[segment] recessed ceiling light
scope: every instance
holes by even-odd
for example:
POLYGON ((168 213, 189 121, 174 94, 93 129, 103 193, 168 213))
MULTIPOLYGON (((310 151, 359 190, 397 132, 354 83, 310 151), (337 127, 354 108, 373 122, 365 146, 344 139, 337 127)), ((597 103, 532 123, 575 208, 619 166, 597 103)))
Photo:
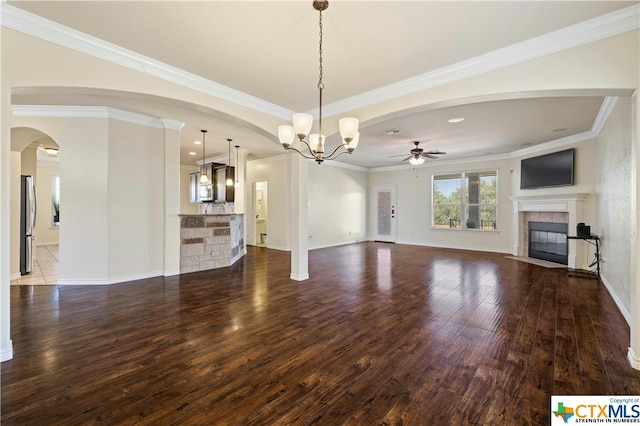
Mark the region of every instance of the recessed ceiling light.
POLYGON ((193 143, 197 145, 201 145, 203 143, 200 141, 195 140, 193 143))
POLYGON ((395 128, 393 129, 388 129, 383 131, 383 133, 388 134, 386 135, 391 135, 395 134, 400 133, 400 130, 395 128))
POLYGON ((195 156, 196 154, 196 152, 189 152, 189 155, 195 156))
POLYGON ((447 122, 452 123, 458 123, 464 121, 464 117, 454 117, 447 120, 449 121, 447 122))

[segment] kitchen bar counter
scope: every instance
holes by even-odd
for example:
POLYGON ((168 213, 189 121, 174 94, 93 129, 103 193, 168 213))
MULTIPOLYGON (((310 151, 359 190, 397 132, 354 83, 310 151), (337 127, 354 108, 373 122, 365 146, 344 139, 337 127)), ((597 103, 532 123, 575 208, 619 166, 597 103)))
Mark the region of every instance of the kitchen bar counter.
POLYGON ((246 248, 244 240, 244 214, 230 213, 215 213, 213 214, 180 214, 180 236, 181 240, 180 251, 180 273, 186 273, 231 266, 246 254, 246 248))

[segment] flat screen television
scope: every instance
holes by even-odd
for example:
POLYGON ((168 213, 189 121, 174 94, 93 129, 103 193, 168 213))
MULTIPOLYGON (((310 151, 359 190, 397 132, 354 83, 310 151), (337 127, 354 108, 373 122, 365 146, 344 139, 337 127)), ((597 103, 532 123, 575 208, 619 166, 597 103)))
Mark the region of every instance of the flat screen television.
POLYGON ((574 148, 521 160, 521 181, 520 185, 521 189, 528 189, 567 186, 573 185, 574 169, 574 148))

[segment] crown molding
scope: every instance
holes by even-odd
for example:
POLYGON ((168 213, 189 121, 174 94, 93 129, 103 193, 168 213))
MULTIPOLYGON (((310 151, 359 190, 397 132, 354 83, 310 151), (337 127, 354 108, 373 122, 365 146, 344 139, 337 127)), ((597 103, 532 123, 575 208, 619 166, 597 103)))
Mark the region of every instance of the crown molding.
MULTIPOLYGON (((632 6, 616 11, 515 44, 463 61, 444 67, 323 106, 323 114, 327 117, 341 114, 380 102, 415 93, 536 58, 640 28, 640 3, 632 6)), ((310 112, 316 116, 319 111, 315 109, 310 112)))
POLYGON ((322 166, 334 167, 347 169, 362 172, 368 172, 369 170, 368 168, 351 164, 350 163, 346 163, 339 161, 334 161, 331 160, 327 161, 323 161, 322 166))
POLYGON ((161 118, 160 120, 162 123, 165 129, 170 130, 180 131, 185 125, 186 123, 176 120, 165 118, 161 118))
MULTIPOLYGON (((384 101, 415 93, 563 50, 640 28, 640 4, 636 4, 553 32, 448 66, 323 106, 323 113, 328 117, 384 101)), ((285 120, 290 120, 293 111, 158 61, 12 6, 1 0, 1 25, 6 27, 170 82, 285 120)), ((315 117, 318 113, 317 108, 310 111, 315 117)))
MULTIPOLYGON (((613 109, 618 98, 616 97, 605 97, 593 125, 591 130, 550 141, 504 154, 490 155, 468 158, 470 157, 448 160, 440 160, 436 163, 432 162, 426 162, 419 166, 410 166, 416 168, 444 165, 461 164, 480 161, 485 162, 506 159, 516 158, 535 154, 552 149, 557 149, 577 144, 584 141, 597 138, 613 109)), ((373 168, 367 169, 371 172, 381 172, 399 170, 403 170, 411 167, 406 165, 398 165, 373 168)))
POLYGON ((18 117, 45 117, 68 118, 92 118, 113 119, 154 128, 165 129, 165 122, 161 119, 109 107, 101 106, 73 106, 51 105, 11 105, 12 115, 18 117))
POLYGON ((287 109, 266 101, 161 62, 76 30, 7 4, 2 0, 0 22, 3 27, 9 28, 109 62, 209 95, 282 119, 289 120, 293 112, 287 109))
POLYGON ((595 119, 592 127, 592 131, 597 135, 599 135, 610 114, 612 111, 618 98, 616 97, 605 97, 602 105, 595 119))

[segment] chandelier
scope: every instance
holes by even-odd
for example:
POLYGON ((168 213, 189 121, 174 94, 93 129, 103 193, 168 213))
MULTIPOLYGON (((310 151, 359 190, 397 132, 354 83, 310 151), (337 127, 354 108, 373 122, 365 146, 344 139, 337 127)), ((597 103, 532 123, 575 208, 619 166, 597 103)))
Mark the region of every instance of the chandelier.
POLYGON ((323 33, 322 12, 328 8, 329 4, 327 0, 313 0, 313 8, 319 12, 319 78, 317 86, 319 93, 319 110, 318 133, 310 134, 313 122, 313 116, 305 113, 298 113, 293 115, 293 125, 283 125, 278 128, 279 141, 286 150, 294 150, 307 159, 314 159, 319 165, 325 160, 334 159, 340 155, 346 153, 352 154, 359 142, 359 134, 358 129, 359 121, 355 118, 343 118, 339 120, 339 128, 343 143, 337 146, 329 155, 325 155, 325 137, 322 133, 322 93, 324 88, 323 77, 323 63, 322 59, 323 47, 323 33), (290 145, 294 142, 295 137, 308 148, 308 154, 290 145))

